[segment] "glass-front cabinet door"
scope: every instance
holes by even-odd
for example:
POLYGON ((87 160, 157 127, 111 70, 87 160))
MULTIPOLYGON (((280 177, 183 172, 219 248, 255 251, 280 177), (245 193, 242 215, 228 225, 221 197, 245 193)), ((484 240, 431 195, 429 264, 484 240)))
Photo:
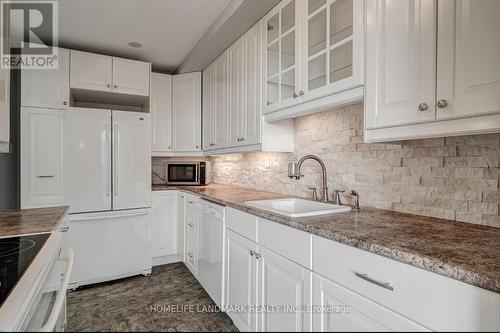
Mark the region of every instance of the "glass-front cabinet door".
POLYGON ((362 79, 363 59, 362 54, 364 5, 362 0, 307 0, 300 2, 302 16, 302 37, 303 45, 301 49, 303 62, 302 67, 303 88, 304 94, 301 101, 306 101, 351 88, 357 85, 362 85, 362 79))
POLYGON ((265 113, 273 111, 299 102, 300 84, 299 41, 300 35, 299 24, 299 3, 304 0, 284 0, 276 7, 264 18, 265 29, 263 29, 264 53, 264 75, 265 79, 264 92, 265 113))

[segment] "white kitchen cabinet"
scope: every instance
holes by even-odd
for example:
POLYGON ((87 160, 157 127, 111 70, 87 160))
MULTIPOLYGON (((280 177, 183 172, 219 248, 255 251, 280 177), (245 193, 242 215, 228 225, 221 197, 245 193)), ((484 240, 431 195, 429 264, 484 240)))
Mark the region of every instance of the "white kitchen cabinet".
POLYGON ((182 261, 185 261, 185 233, 186 211, 186 194, 180 191, 176 191, 177 193, 177 231, 178 229, 177 238, 177 251, 182 261))
POLYGON ((199 199, 196 195, 186 194, 185 227, 185 261, 186 267, 190 270, 192 274, 196 277, 198 276, 198 235, 199 213, 199 199))
POLYGON ((244 35, 243 40, 244 65, 243 80, 244 78, 242 101, 243 101, 241 132, 241 143, 245 145, 249 145, 261 143, 262 104, 261 83, 261 63, 261 29, 262 25, 260 21, 244 35))
POLYGON ((156 153, 172 152, 172 75, 156 73, 152 73, 151 82, 151 105, 150 110, 152 121, 152 147, 153 155, 156 153))
POLYGON ((176 191, 153 191, 152 196, 152 238, 153 248, 152 253, 154 258, 177 254, 177 235, 178 231, 177 210, 177 195, 176 191))
POLYGON ((366 115, 366 129, 431 121, 435 120, 436 58, 436 0, 411 0, 393 1, 379 0, 367 2, 368 17, 374 19, 368 20, 367 33, 367 64, 367 81, 366 104, 368 111, 366 115))
POLYGON ((293 332, 312 331, 312 316, 310 311, 302 311, 312 304, 312 272, 285 258, 263 247, 259 246, 257 257, 259 264, 258 272, 259 276, 258 281, 258 304, 265 307, 276 306, 280 306, 279 311, 263 312, 259 314, 258 325, 259 331, 266 332, 271 332, 282 331, 293 332), (295 310, 286 309, 287 306, 295 310))
POLYGON ((498 39, 500 32, 500 4, 496 1, 452 1, 416 0, 394 1, 379 0, 367 2, 367 48, 366 77, 365 122, 365 142, 396 141, 410 139, 488 133, 500 131, 500 50, 498 39))
POLYGON ((438 5, 438 15, 437 82, 437 119, 441 120, 476 116, 500 113, 500 45, 499 41, 500 27, 500 2, 493 0, 480 1, 462 0, 458 1, 448 0, 439 0, 438 5))
POLYGON ((314 293, 313 302, 314 306, 323 310, 313 313, 313 331, 320 332, 383 331, 428 331, 427 329, 383 307, 378 304, 355 293, 341 286, 318 275, 314 274, 314 293))
POLYGON ((225 305, 230 308, 239 309, 241 311, 230 311, 228 314, 240 331, 250 332, 251 331, 256 331, 257 320, 256 313, 244 307, 256 306, 257 290, 257 269, 255 257, 257 250, 257 244, 235 233, 230 230, 226 230, 225 269, 225 279, 226 283, 225 290, 225 305))
POLYGON ((70 55, 70 88, 110 92, 112 91, 113 76, 113 57, 86 52, 71 50, 70 55))
POLYGON ((21 106, 49 108, 63 109, 69 106, 70 94, 69 90, 70 50, 58 48, 58 69, 21 69, 21 106))
POLYGON ((263 42, 265 58, 264 64, 265 72, 264 78, 265 86, 265 113, 284 108, 296 104, 300 102, 299 93, 301 89, 300 73, 300 54, 301 50, 300 39, 301 28, 300 21, 300 8, 298 0, 283 0, 264 17, 263 42))
POLYGON ((263 122, 262 113, 262 50, 261 34, 262 22, 259 22, 237 41, 222 55, 203 71, 203 150, 209 154, 234 153, 252 151, 287 152, 292 152, 294 148, 293 120, 289 119, 268 124, 263 122), (227 121, 224 121, 223 114, 227 108, 227 121), (224 99, 224 92, 227 86, 228 92, 228 97, 224 99), (226 101, 229 107, 224 106, 226 101))
POLYGON ((214 96, 214 125, 213 129, 214 137, 214 144, 213 148, 226 148, 228 141, 228 137, 227 135, 228 131, 229 87, 229 60, 228 53, 226 52, 214 62, 215 95, 214 96))
POLYGON ((8 153, 10 149, 9 150, 10 138, 10 70, 0 69, 0 153, 8 153))
POLYGON ((283 0, 263 18, 265 28, 262 35, 264 70, 264 112, 266 121, 274 121, 326 110, 333 107, 363 99, 364 41, 364 0, 323 0, 291 1, 283 0))
POLYGON ((244 114, 245 116, 244 107, 244 46, 243 39, 240 39, 228 49, 229 65, 229 100, 228 125, 228 140, 227 144, 230 146, 237 146, 244 142, 244 114))
POLYGON ((173 78, 172 109, 173 111, 172 146, 175 152, 196 152, 201 151, 201 71, 187 74, 175 75, 173 78))
POLYGON ((210 64, 203 72, 203 119, 202 123, 203 129, 203 150, 209 150, 213 148, 215 140, 214 125, 215 117, 215 107, 214 103, 215 93, 215 79, 214 64, 210 64))
POLYGON ((26 209, 31 208, 57 206, 65 205, 64 159, 65 155, 65 132, 66 110, 60 110, 39 108, 21 107, 21 208, 26 209))
POLYGON ((149 96, 150 88, 150 63, 146 62, 114 57, 113 58, 113 92, 134 95, 149 96))

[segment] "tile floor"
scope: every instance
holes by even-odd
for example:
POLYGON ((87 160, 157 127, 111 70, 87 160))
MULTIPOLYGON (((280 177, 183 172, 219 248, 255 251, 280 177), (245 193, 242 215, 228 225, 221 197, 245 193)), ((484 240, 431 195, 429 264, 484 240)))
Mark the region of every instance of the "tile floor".
POLYGON ((150 277, 139 276, 93 286, 80 288, 68 294, 67 306, 68 322, 68 331, 224 331, 228 332, 237 331, 231 320, 225 313, 203 312, 174 312, 156 311, 164 305, 176 306, 176 310, 182 305, 192 305, 201 308, 205 306, 216 306, 201 286, 182 263, 176 263, 162 266, 154 267, 150 277))

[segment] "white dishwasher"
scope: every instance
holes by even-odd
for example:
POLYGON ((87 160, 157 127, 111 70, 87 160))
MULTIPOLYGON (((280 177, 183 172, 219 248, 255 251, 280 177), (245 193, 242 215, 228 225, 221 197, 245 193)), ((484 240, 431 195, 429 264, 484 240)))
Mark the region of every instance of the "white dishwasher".
POLYGON ((218 306, 222 306, 223 275, 224 231, 224 216, 225 206, 201 199, 200 204, 199 238, 198 245, 198 280, 205 290, 218 306))

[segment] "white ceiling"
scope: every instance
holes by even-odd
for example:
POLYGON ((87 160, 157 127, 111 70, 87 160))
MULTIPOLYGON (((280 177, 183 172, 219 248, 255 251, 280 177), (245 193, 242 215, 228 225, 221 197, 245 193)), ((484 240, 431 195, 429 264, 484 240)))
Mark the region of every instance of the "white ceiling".
POLYGON ((59 2, 59 46, 151 61, 155 70, 166 72, 173 72, 182 62, 205 33, 214 22, 231 0, 65 0, 59 2), (127 45, 131 41, 136 41, 143 44, 143 48, 133 48, 127 45))

